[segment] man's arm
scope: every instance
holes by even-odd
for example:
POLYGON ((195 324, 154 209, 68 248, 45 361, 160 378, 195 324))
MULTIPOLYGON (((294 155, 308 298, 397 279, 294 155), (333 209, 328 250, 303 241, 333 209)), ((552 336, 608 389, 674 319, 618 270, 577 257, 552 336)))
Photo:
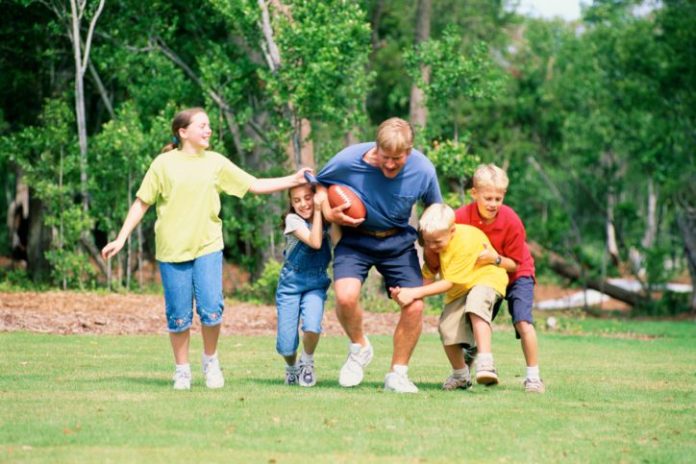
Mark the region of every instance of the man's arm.
MULTIPOLYGON (((322 203, 322 211, 324 216, 327 221, 341 226, 356 227, 362 223, 366 219, 355 219, 350 217, 343 213, 343 211, 351 206, 349 204, 345 204, 332 208, 328 200, 322 203)), ((317 193, 323 192, 326 196, 326 187, 317 184, 317 193)))

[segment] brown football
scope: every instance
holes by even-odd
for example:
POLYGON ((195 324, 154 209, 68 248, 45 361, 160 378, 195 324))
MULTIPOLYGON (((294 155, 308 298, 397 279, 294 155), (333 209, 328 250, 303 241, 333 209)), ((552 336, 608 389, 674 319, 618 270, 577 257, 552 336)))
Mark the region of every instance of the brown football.
POLYGON ((347 186, 334 184, 334 185, 329 186, 327 193, 328 200, 331 207, 334 208, 341 205, 347 204, 351 205, 346 209, 342 212, 353 219, 363 219, 366 215, 366 209, 363 203, 356 193, 347 186))

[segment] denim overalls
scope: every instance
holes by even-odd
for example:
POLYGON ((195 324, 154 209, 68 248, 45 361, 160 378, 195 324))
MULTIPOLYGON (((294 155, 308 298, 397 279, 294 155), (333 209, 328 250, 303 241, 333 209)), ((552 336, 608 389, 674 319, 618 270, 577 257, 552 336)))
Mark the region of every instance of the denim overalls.
POLYGON ((285 259, 280 273, 276 296, 276 304, 278 317, 276 351, 283 356, 289 356, 295 354, 299 344, 298 326, 301 317, 303 332, 321 333, 321 324, 327 292, 330 282, 327 272, 328 266, 331 259, 331 250, 327 230, 323 232, 322 245, 319 250, 314 249, 300 241, 288 252, 284 251, 285 259))

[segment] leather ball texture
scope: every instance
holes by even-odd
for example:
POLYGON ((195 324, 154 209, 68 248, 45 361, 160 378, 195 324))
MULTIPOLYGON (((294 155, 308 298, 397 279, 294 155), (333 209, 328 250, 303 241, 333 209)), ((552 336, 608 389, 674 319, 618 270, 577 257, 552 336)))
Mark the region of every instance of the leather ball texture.
POLYGON ((330 186, 329 187, 327 193, 329 203, 332 208, 348 203, 350 206, 342 212, 353 219, 363 219, 366 215, 366 209, 363 203, 357 194, 347 186, 335 184, 330 186))

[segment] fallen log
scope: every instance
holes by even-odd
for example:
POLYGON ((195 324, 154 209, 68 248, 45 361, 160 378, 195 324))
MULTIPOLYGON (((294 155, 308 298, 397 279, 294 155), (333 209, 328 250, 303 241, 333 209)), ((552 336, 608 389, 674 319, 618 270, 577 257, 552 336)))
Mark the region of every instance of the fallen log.
POLYGON ((550 268, 558 274, 566 278, 576 281, 582 281, 586 287, 599 291, 613 298, 634 306, 646 301, 645 297, 639 294, 613 284, 606 280, 595 278, 588 278, 583 276, 579 265, 569 262, 555 252, 546 249, 536 242, 529 242, 529 248, 535 260, 547 262, 550 268))

